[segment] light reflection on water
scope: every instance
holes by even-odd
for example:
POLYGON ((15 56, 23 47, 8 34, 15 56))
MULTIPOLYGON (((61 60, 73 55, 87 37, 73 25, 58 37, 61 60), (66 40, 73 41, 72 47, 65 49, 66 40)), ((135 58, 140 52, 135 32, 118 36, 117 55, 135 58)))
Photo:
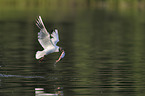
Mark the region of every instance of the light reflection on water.
MULTIPOLYGON (((8 20, 4 19, 0 19, 0 39, 1 37, 0 44, 1 44, 0 51, 0 93, 4 96, 11 95, 18 96, 22 95, 30 96, 34 96, 36 91, 35 88, 42 88, 43 92, 42 94, 54 94, 59 91, 66 96, 75 96, 79 95, 86 96, 94 96, 98 95, 104 96, 108 95, 113 96, 130 96, 143 95, 145 86, 144 79, 145 79, 144 72, 145 65, 144 52, 145 47, 144 40, 145 33, 144 24, 145 20, 138 16, 131 14, 130 16, 115 12, 111 12, 103 9, 99 9, 95 9, 81 10, 76 14, 71 14, 72 16, 64 14, 67 18, 59 19, 55 14, 52 20, 51 14, 50 17, 44 12, 40 13, 31 12, 33 16, 28 15, 25 17, 26 14, 16 19, 9 18, 8 20), (56 53, 46 56, 43 62, 39 63, 35 58, 35 52, 38 50, 42 50, 37 40, 37 32, 39 31, 35 25, 36 14, 42 15, 45 24, 49 32, 54 28, 58 28, 60 35, 60 42, 57 44, 62 46, 66 50, 66 55, 64 59, 59 62, 54 67, 54 62, 58 57, 61 53, 56 53), (56 89, 58 88, 63 88, 57 91, 56 89), (57 17, 57 20, 54 20, 55 16, 57 17)), ((14 13, 19 14, 15 10, 14 13)), ((24 14, 25 12, 28 10, 24 10, 24 14)), ((4 12, 5 14, 8 12, 4 12)), ((50 11, 46 12, 49 13, 50 11)))
POLYGON ((46 93, 44 92, 44 88, 35 88, 35 96, 63 96, 63 91, 58 91, 62 88, 60 87, 57 88, 55 93, 46 93))

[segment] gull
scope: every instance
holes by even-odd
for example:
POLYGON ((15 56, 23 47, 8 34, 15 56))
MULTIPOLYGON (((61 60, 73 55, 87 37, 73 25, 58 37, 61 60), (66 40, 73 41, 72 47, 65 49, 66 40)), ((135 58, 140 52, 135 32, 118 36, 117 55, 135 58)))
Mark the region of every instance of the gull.
POLYGON ((43 59, 45 55, 47 55, 51 53, 57 52, 61 52, 61 54, 59 58, 58 59, 57 61, 56 59, 56 63, 62 59, 62 57, 63 59, 65 55, 65 51, 62 49, 63 48, 56 45, 57 43, 58 42, 59 42, 58 30, 56 28, 52 33, 51 35, 46 29, 42 20, 41 16, 40 15, 36 21, 36 23, 37 27, 41 30, 40 31, 38 34, 38 40, 40 44, 43 48, 45 50, 39 51, 37 51, 36 54, 36 59, 40 59, 41 62, 42 60, 43 59))

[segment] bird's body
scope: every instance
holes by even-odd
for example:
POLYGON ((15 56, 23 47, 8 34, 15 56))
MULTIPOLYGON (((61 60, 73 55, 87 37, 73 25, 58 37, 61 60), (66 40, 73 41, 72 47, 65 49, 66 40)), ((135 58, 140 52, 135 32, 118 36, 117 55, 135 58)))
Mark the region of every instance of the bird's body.
MULTIPOLYGON (((43 23, 41 16, 40 15, 37 22, 36 20, 37 23, 36 24, 40 30, 40 32, 38 34, 38 40, 41 45, 41 46, 45 49, 41 51, 37 51, 36 54, 36 59, 40 59, 41 58, 45 56, 43 55, 47 55, 54 52, 59 52, 60 47, 56 45, 57 43, 58 42, 59 42, 58 30, 56 29, 54 29, 56 30, 51 33, 53 34, 49 34, 49 31, 48 33, 43 23), (52 38, 50 38, 50 35, 51 35, 52 38)), ((64 50, 60 50, 62 52, 61 56, 58 58, 61 59, 65 56, 62 57, 62 54, 65 55, 64 50)))
POLYGON ((47 48, 42 51, 37 51, 36 55, 36 59, 40 59, 40 58, 45 56, 43 55, 47 55, 54 52, 59 52, 59 47, 58 46, 56 47, 52 46, 48 46, 47 48))

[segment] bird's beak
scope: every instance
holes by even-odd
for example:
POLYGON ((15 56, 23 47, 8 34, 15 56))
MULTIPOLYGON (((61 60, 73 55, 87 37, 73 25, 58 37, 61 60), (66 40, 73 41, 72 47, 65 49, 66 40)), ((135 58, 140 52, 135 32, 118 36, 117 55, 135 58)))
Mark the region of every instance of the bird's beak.
POLYGON ((65 51, 63 49, 62 52, 58 60, 56 60, 55 64, 58 62, 63 58, 64 58, 65 54, 65 51))
POLYGON ((60 57, 61 59, 64 58, 65 54, 65 53, 64 49, 60 57))

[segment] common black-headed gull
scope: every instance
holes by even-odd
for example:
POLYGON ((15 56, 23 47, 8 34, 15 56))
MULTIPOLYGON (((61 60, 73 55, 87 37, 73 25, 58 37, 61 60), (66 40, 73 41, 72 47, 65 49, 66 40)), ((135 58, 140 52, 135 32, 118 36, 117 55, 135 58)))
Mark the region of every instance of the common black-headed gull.
POLYGON ((59 58, 58 59, 57 61, 56 59, 56 63, 62 59, 62 57, 63 59, 65 55, 65 51, 60 47, 56 45, 57 43, 58 42, 59 42, 58 30, 56 28, 55 31, 52 32, 52 34, 49 34, 49 33, 46 29, 42 20, 41 16, 40 15, 36 21, 36 24, 40 30, 40 32, 38 34, 38 40, 41 45, 41 46, 45 49, 41 51, 37 51, 36 54, 36 59, 40 59, 40 62, 44 57, 44 56, 54 52, 62 52, 59 58))

